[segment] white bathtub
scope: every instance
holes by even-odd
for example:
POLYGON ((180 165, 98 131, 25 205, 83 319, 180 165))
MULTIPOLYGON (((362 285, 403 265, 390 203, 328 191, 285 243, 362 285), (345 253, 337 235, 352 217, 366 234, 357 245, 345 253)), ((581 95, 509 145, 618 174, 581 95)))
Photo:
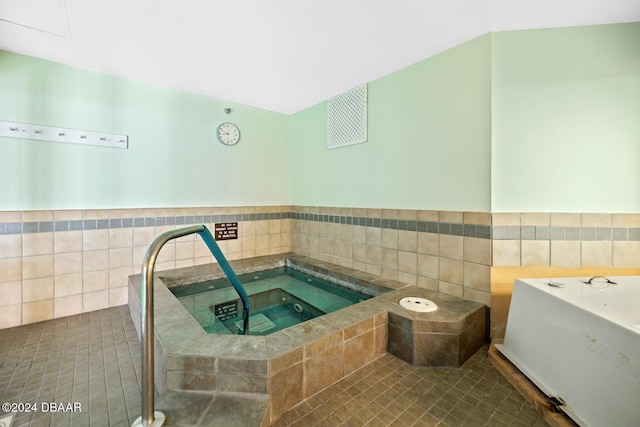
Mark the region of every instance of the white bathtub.
POLYGON ((519 279, 515 282, 503 345, 495 346, 548 396, 560 399, 564 404, 559 407, 581 426, 605 427, 626 426, 640 426, 640 276, 622 277, 609 277, 618 284, 610 284, 601 279, 593 280, 592 285, 583 283, 584 278, 519 279), (549 282, 559 283, 565 287, 550 287, 549 282))

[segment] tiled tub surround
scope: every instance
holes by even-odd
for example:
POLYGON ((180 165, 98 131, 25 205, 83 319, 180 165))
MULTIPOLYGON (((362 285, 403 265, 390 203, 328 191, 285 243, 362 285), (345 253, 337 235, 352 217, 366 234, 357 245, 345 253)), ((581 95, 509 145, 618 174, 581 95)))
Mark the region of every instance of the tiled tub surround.
POLYGON ((294 252, 418 286, 422 288, 437 291, 490 305, 491 217, 490 213, 383 209, 339 208, 292 206, 291 233, 291 247, 294 252))
MULTIPOLYGON (((0 295, 0 329, 126 304, 128 276, 140 271, 144 254, 155 237, 164 232, 184 225, 205 223, 212 231, 215 222, 239 221, 239 240, 221 241, 219 245, 230 260, 286 252, 290 250, 290 223, 288 206, 247 207, 214 207, 182 208, 35 211, 0 211, 0 295)), ((172 269, 214 262, 212 255, 199 237, 192 235, 169 242, 163 248, 158 259, 157 270, 172 269)))
MULTIPOLYGON (((268 394, 269 398, 269 419, 274 420, 289 409, 386 353, 388 348, 402 350, 409 339, 406 334, 395 340, 388 331, 388 318, 420 325, 415 328, 415 348, 421 348, 430 354, 415 362, 426 365, 428 361, 439 365, 458 366, 485 343, 485 307, 478 303, 437 293, 349 268, 294 254, 230 261, 238 274, 281 266, 286 262, 323 277, 362 286, 371 286, 379 290, 392 289, 377 297, 266 336, 248 336, 207 334, 164 284, 173 285, 219 277, 223 274, 217 265, 200 266, 158 274, 155 289, 155 328, 156 382, 159 392, 170 389, 268 394), (440 307, 437 312, 417 314, 401 308, 397 301, 410 294, 434 300, 440 307), (478 336, 469 338, 470 331, 476 332, 478 336), (452 356, 461 348, 463 354, 452 356)), ((140 334, 140 275, 130 277, 129 306, 137 329, 140 334)))

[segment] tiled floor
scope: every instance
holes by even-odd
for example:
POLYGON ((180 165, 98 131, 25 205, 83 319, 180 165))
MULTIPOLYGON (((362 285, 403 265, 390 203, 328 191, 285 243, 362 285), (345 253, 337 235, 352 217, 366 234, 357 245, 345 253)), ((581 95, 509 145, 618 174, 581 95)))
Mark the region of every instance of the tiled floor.
MULTIPOLYGON (((140 414, 140 346, 126 305, 114 308, 8 329, 0 330, 0 402, 36 403, 37 412, 16 412, 11 426, 129 426, 140 414), (80 412, 42 412, 42 402, 80 403, 80 412)), ((531 407, 490 364, 484 348, 476 354, 461 368, 434 368, 414 367, 390 355, 386 355, 286 413, 273 426, 486 426, 542 426, 546 425, 531 407)), ((200 395, 179 396, 171 395, 156 400, 167 407, 167 425, 176 425, 171 416, 180 412, 194 414, 188 404, 199 406, 201 415, 180 421, 180 425, 218 425, 247 427, 241 418, 225 417, 223 425, 211 420, 211 413, 233 406, 231 402, 200 395)), ((7 415, 0 410, 0 419, 7 415)))
POLYGON ((547 426, 534 410, 495 369, 487 358, 487 352, 485 348, 478 352, 460 368, 415 367, 389 354, 382 357, 289 411, 274 423, 274 427, 291 426, 365 426, 369 427, 382 426, 547 426))
POLYGON ((26 412, 16 413, 11 427, 30 425, 35 426, 108 426, 126 426, 140 415, 140 345, 127 306, 97 311, 8 329, 0 330, 0 402, 36 403, 37 413, 26 412), (81 411, 72 413, 58 412, 42 412, 42 402, 79 403, 81 411))

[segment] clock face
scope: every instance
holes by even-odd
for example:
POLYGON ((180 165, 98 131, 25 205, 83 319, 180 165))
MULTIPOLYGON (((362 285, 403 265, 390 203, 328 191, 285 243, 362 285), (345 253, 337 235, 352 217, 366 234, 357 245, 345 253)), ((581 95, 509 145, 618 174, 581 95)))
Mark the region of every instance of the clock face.
POLYGON ((219 141, 220 142, 225 145, 235 145, 239 141, 240 137, 240 133, 238 127, 228 121, 219 125, 216 132, 216 136, 219 141))

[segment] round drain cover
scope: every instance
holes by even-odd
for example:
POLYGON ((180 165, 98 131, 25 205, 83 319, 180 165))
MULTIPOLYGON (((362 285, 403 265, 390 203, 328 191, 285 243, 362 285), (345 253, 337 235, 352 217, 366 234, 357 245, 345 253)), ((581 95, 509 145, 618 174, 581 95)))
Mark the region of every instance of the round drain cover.
POLYGON ((402 307, 412 311, 419 312, 432 312, 437 310, 437 304, 430 300, 424 298, 414 297, 405 297, 400 300, 399 303, 402 307))

